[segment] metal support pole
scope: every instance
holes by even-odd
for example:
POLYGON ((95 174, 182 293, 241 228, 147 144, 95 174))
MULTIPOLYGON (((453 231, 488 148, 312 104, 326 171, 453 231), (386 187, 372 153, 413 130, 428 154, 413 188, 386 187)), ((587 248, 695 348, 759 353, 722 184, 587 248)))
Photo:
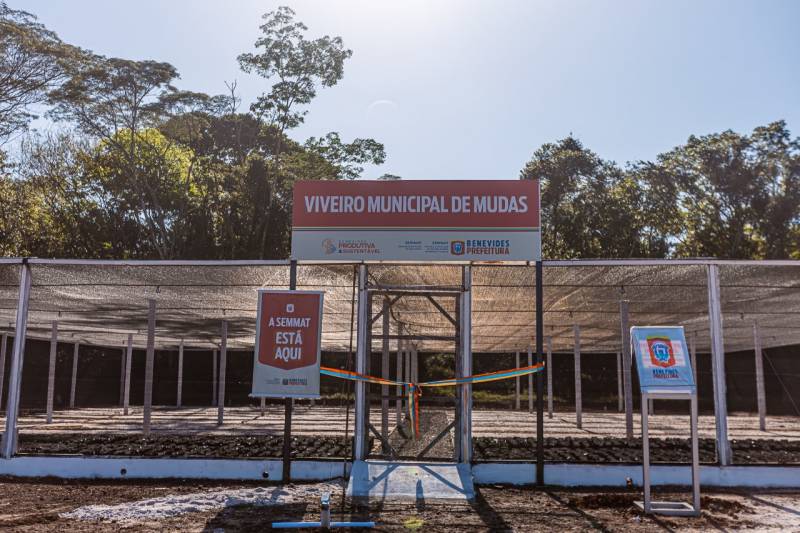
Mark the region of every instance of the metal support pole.
MULTIPOLYGON (((521 383, 521 379, 518 375, 515 379, 515 410, 520 411, 520 399, 521 383)), ((520 354, 518 350, 515 354, 515 368, 520 368, 520 354)))
MULTIPOLYGON (((544 376, 539 371, 536 375, 536 388, 537 392, 536 407, 537 416, 536 421, 536 479, 537 485, 541 486, 545 483, 544 474, 544 419, 543 412, 544 376)), ((537 364, 543 363, 544 317, 543 286, 543 265, 541 259, 535 263, 535 279, 536 333, 536 342, 537 364)), ((550 347, 548 343, 548 353, 550 347)))
POLYGON ((650 467, 649 438, 648 399, 648 393, 642 391, 640 404, 641 410, 642 439, 643 455, 643 477, 644 509, 645 513, 651 513, 651 490, 650 467))
POLYGON ((220 349, 219 372, 219 386, 217 398, 218 400, 218 419, 217 424, 222 425, 224 421, 225 391, 226 381, 227 351, 227 346, 228 324, 227 320, 223 320, 221 326, 221 340, 220 349))
POLYGON ((131 372, 133 351, 133 335, 128 333, 127 342, 126 369, 125 370, 125 384, 123 404, 123 414, 128 416, 128 412, 130 400, 131 372))
MULTIPOLYGON (((369 348, 367 344, 368 338, 367 331, 369 319, 367 315, 367 301, 369 296, 367 289, 367 265, 361 264, 358 268, 357 332, 356 367, 356 372, 361 374, 365 373, 369 348)), ((355 384, 355 422, 354 445, 354 461, 364 461, 367 453, 366 446, 366 384, 358 380, 355 384)))
POLYGON ((714 264, 707 265, 709 319, 712 359, 712 367, 714 387, 714 400, 716 424, 717 452, 719 462, 721 466, 727 466, 731 464, 731 450, 728 435, 725 371, 725 357, 723 333, 723 321, 721 309, 721 296, 719 282, 719 267, 714 264))
POLYGON ((217 406, 218 378, 218 353, 216 349, 212 351, 212 406, 217 406))
POLYGON ((120 369, 119 376, 120 374, 119 385, 119 392, 118 405, 123 407, 124 397, 124 382, 125 378, 126 356, 126 348, 122 346, 121 350, 120 361, 120 369))
POLYGON ((624 408, 623 386, 622 369, 622 357, 621 352, 616 352, 617 374, 617 383, 618 405, 618 412, 623 412, 624 408))
POLYGON ((697 365, 696 339, 697 335, 695 331, 690 334, 689 343, 690 357, 692 368, 693 375, 695 379, 696 386, 699 386, 699 377, 697 373, 697 365))
POLYGON ((759 420, 759 427, 760 431, 766 431, 766 408, 765 389, 763 365, 763 356, 758 323, 754 323, 753 326, 755 361, 756 385, 757 399, 757 405, 759 420))
POLYGON ((546 357, 547 385, 547 396, 548 400, 547 404, 548 410, 548 418, 553 419, 553 405, 554 401, 553 396, 553 378, 552 355, 552 337, 547 337, 547 353, 546 357))
POLYGON ((2 410, 3 404, 3 396, 5 373, 5 369, 7 346, 7 342, 8 336, 5 332, 2 335, 2 345, 0 345, 0 410, 2 410))
MULTIPOLYGON (((533 414, 534 410, 534 401, 533 388, 534 390, 533 381, 533 374, 528 374, 527 378, 528 398, 528 412, 533 414)), ((530 344, 527 348, 527 365, 529 366, 533 365, 533 355, 532 350, 530 344)))
MULTIPOLYGON (((285 483, 291 481, 291 442, 292 428, 293 398, 284 398, 284 415, 283 448, 282 481, 285 483)), ((296 290, 297 282, 297 261, 291 258, 290 265, 289 290, 296 290)), ((225 324, 225 331, 227 336, 227 324, 225 324)))
POLYGON ((582 401, 581 378, 581 341, 580 337, 581 333, 580 326, 576 324, 574 326, 574 372, 576 424, 578 429, 582 429, 582 401))
POLYGON ((155 347, 156 306, 156 299, 149 299, 149 305, 146 354, 143 409, 143 432, 144 436, 149 436, 151 427, 152 393, 153 387, 153 378, 155 347))
MULTIPOLYGON (((396 381, 403 382, 403 351, 405 348, 405 342, 398 339, 396 357, 396 381)), ((397 398, 395 402, 395 414, 396 416, 395 425, 400 425, 402 418, 402 386, 396 386, 395 391, 397 398)), ((403 325, 398 323, 398 334, 403 335, 403 325)))
POLYGON ((76 342, 74 345, 72 365, 71 382, 70 390, 69 407, 71 408, 75 408, 76 387, 77 381, 77 375, 79 356, 79 352, 80 344, 76 342))
MULTIPOLYGON (((471 376, 472 372, 471 317, 471 289, 472 275, 471 266, 464 266, 462 272, 463 291, 460 297, 460 340, 459 345, 461 352, 460 362, 461 366, 460 373, 462 377, 471 376)), ((472 459, 472 384, 466 383, 459 386, 460 402, 461 411, 460 416, 461 426, 460 430, 461 436, 460 440, 461 448, 459 456, 461 463, 470 464, 472 459)))
POLYGON ((259 404, 260 410, 260 414, 263 415, 265 410, 265 399, 267 398, 261 397, 260 400, 260 406, 259 404))
POLYGON ((178 352, 178 371, 177 380, 176 403, 177 408, 182 406, 182 404, 183 371, 184 353, 184 341, 182 338, 179 343, 178 352))
POLYGON ((632 379, 631 371, 632 363, 630 340, 628 300, 620 300, 621 345, 622 357, 625 412, 626 434, 626 439, 630 442, 633 438, 633 402, 632 379))
POLYGON ((411 373, 412 379, 414 383, 419 383, 419 376, 418 355, 417 346, 413 344, 411 354, 411 373))
POLYGON ((52 423, 53 415, 54 387, 55 379, 55 371, 57 351, 58 335, 58 322, 53 320, 51 335, 49 361, 47 394, 46 415, 46 423, 48 424, 52 423))
POLYGON ((27 326, 29 300, 31 284, 31 270, 27 260, 23 260, 20 273, 20 280, 12 356, 9 378, 8 396, 6 408, 6 420, 5 429, 2 436, 2 458, 10 459, 16 453, 17 447, 19 402, 20 398, 22 374, 27 326))
MULTIPOLYGON (((389 303, 388 299, 384 298, 382 306, 382 337, 381 370, 381 377, 388 380, 389 378, 389 366, 390 362, 389 343, 390 326, 389 303)), ((388 385, 381 385, 381 422, 382 454, 389 454, 388 442, 389 430, 388 426, 389 424, 389 401, 388 399, 389 389, 388 385)))

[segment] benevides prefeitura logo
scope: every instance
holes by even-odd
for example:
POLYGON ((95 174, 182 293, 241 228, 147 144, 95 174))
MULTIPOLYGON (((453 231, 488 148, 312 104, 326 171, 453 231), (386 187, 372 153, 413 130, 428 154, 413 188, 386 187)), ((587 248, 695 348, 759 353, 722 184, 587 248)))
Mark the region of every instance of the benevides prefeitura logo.
POLYGON ((322 241, 322 248, 325 254, 332 254, 336 253, 337 249, 334 243, 333 239, 327 238, 322 241))
POLYGON ((451 241, 450 245, 451 255, 463 255, 465 252, 465 245, 464 241, 451 241))

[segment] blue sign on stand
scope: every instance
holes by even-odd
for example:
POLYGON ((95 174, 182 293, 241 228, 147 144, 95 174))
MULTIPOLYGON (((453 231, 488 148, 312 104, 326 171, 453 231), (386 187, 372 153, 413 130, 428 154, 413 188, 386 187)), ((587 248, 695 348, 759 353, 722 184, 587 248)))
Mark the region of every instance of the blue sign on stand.
POLYGON ((695 392, 695 384, 690 357, 687 348, 683 327, 631 327, 631 341, 636 359, 641 391, 649 392, 679 389, 695 392))

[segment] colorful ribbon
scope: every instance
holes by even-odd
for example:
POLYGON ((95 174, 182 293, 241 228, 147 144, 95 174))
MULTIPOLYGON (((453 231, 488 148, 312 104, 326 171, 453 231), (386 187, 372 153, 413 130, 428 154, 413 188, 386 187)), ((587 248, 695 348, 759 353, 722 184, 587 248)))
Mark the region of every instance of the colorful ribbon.
POLYGON ((371 376, 350 371, 326 367, 320 367, 320 374, 338 378, 389 386, 401 386, 408 399, 408 416, 412 425, 414 438, 419 437, 419 415, 420 411, 419 400, 422 394, 422 387, 442 387, 490 382, 522 376, 538 372, 544 369, 544 363, 540 363, 531 366, 485 373, 459 378, 451 378, 420 383, 397 381, 371 376))

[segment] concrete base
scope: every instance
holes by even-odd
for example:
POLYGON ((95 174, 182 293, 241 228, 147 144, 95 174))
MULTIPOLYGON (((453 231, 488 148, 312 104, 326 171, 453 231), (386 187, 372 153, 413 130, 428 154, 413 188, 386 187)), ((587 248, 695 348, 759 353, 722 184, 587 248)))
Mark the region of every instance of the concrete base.
POLYGON ((414 500, 418 502, 429 500, 449 500, 472 501, 475 496, 470 465, 447 463, 426 463, 371 461, 358 461, 353 464, 347 490, 347 495, 357 499, 366 499, 371 501, 414 500))
POLYGON ((634 505, 642 511, 646 513, 668 516, 700 516, 700 510, 695 508, 690 504, 682 502, 651 501, 650 510, 646 510, 643 501, 635 501, 634 505))

